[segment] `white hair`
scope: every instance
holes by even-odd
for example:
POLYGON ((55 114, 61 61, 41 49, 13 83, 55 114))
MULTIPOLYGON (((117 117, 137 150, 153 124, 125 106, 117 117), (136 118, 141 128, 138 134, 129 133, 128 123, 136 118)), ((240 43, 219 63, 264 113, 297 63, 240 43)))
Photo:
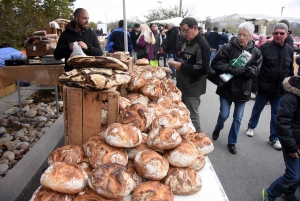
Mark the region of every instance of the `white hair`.
POLYGON ((277 23, 275 26, 273 31, 275 32, 276 29, 285 29, 286 32, 288 32, 288 26, 284 23, 277 23))
POLYGON ((173 27, 175 26, 174 23, 171 22, 167 24, 170 26, 173 27))
POLYGON ((255 29, 254 25, 250 22, 244 22, 242 23, 238 26, 238 31, 243 30, 243 29, 248 31, 251 37, 253 34, 255 29))

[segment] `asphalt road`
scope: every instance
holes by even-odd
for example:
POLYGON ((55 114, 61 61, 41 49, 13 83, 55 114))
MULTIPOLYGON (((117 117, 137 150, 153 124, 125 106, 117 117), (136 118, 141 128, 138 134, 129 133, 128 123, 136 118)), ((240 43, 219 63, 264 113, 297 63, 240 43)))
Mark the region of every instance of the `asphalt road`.
MULTIPOLYGON (((237 147, 237 154, 234 155, 229 152, 227 145, 228 133, 233 119, 232 114, 234 108, 232 105, 230 115, 225 124, 224 129, 220 132, 220 136, 214 143, 215 150, 209 154, 209 158, 224 189, 230 201, 261 201, 261 190, 264 188, 268 188, 272 182, 284 173, 285 169, 282 152, 274 149, 268 142, 270 122, 270 105, 266 105, 261 115, 259 123, 255 131, 254 137, 249 137, 245 134, 252 109, 255 101, 251 100, 245 104, 246 105, 236 147, 237 147)), ((219 100, 219 96, 215 94, 216 86, 208 81, 206 93, 201 98, 200 114, 202 131, 211 137, 216 124, 220 105, 219 100)), ((284 199, 280 197, 276 200, 283 201, 284 199)), ((300 196, 299 189, 295 195, 300 196)))

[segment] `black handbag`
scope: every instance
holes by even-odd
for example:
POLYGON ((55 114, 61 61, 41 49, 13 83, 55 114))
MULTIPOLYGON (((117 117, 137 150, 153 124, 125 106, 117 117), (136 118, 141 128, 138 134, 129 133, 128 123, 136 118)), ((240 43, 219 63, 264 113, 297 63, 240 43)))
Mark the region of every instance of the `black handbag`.
POLYGON ((137 57, 138 59, 143 58, 147 58, 149 51, 149 47, 147 43, 144 47, 138 47, 137 45, 137 52, 136 50, 137 57))
POLYGON ((227 85, 229 81, 228 82, 224 82, 216 72, 216 71, 211 68, 211 66, 209 66, 207 74, 207 79, 216 85, 221 88, 223 88, 227 85))

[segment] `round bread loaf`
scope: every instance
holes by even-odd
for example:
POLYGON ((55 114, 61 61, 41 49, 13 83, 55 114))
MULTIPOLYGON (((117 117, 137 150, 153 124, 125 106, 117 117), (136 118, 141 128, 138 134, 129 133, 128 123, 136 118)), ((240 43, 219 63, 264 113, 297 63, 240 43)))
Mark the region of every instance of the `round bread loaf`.
POLYGON ((63 162, 78 163, 84 158, 85 158, 84 152, 82 147, 75 145, 65 145, 67 146, 63 146, 56 149, 49 155, 48 160, 48 164, 50 165, 55 162, 63 162))
POLYGON ((188 135, 187 134, 187 139, 191 141, 195 146, 203 155, 207 155, 213 151, 214 149, 213 143, 212 142, 210 138, 204 133, 195 132, 195 133, 188 135))
POLYGON ((150 71, 146 70, 145 70, 141 72, 132 76, 131 75, 131 79, 129 83, 128 84, 129 90, 132 91, 136 91, 142 87, 146 85, 146 84, 152 77, 152 73, 150 71))
POLYGON ((206 162, 205 161, 205 157, 198 149, 197 152, 198 150, 198 155, 196 160, 193 165, 188 168, 190 168, 195 170, 196 171, 200 171, 204 167, 206 162))
POLYGON ((120 96, 119 99, 119 106, 120 110, 122 110, 126 108, 126 107, 131 105, 132 104, 131 101, 124 97, 120 96))
POLYGON ((149 132, 147 140, 147 143, 148 147, 154 150, 159 150, 172 149, 176 147, 180 144, 182 140, 179 134, 175 129, 171 128, 166 128, 163 126, 161 126, 149 132))
POLYGON ((57 192, 50 189, 46 187, 42 186, 40 186, 33 194, 30 200, 31 201, 73 201, 73 195, 68 194, 64 193, 57 192))
POLYGON ((114 198, 116 199, 110 198, 106 198, 96 193, 96 192, 89 188, 88 188, 83 192, 79 193, 74 199, 74 201, 124 201, 124 199, 122 198, 114 198))
POLYGON ((194 170, 190 168, 177 168, 171 167, 168 172, 167 176, 163 179, 162 183, 170 187, 172 191, 175 195, 189 195, 197 193, 202 187, 202 182, 200 174, 199 174, 194 170))
POLYGON ((152 121, 151 128, 152 130, 161 126, 164 126, 166 128, 171 128, 178 129, 182 127, 182 125, 177 117, 170 114, 165 114, 167 115, 162 115, 157 117, 152 121))
POLYGON ((79 166, 89 175, 92 171, 93 169, 91 165, 89 163, 89 159, 87 158, 85 158, 78 163, 76 164, 79 166))
POLYGON ((165 70, 161 69, 162 68, 151 67, 147 69, 152 73, 153 78, 156 78, 161 80, 162 79, 166 77, 166 73, 165 70))
POLYGON ((137 103, 147 106, 149 102, 149 98, 148 97, 143 95, 144 94, 136 93, 131 93, 126 96, 126 97, 131 103, 132 104, 137 104, 137 103))
POLYGON ((149 63, 148 59, 144 58, 140 58, 142 59, 138 59, 136 62, 137 65, 148 65, 149 63))
POLYGON ((169 164, 167 160, 167 159, 160 155, 156 152, 152 150, 148 149, 140 152, 136 155, 134 162, 134 166, 139 175, 143 178, 145 178, 151 180, 160 180, 165 177, 167 173, 169 168, 169 164))
POLYGON ((170 164, 176 167, 188 167, 192 165, 196 160, 198 154, 197 150, 192 142, 184 140, 183 140, 181 144, 175 148, 171 150, 169 150, 165 152, 165 156, 168 160, 170 164))
POLYGON ((97 147, 98 143, 102 143, 104 141, 105 143, 105 140, 103 136, 104 132, 105 133, 103 130, 102 132, 95 134, 91 137, 88 140, 83 146, 84 152, 86 157, 90 157, 91 155, 91 150, 95 147, 97 147))
POLYGON ((126 166, 128 161, 128 157, 127 154, 124 149, 111 146, 102 141, 98 141, 97 144, 97 146, 90 148, 89 149, 91 153, 91 154, 89 157, 90 165, 94 168, 96 168, 102 165, 106 164, 117 163, 126 166))
POLYGON ((141 131, 145 131, 151 124, 152 122, 152 118, 151 114, 146 106, 138 103, 137 104, 133 104, 130 106, 126 107, 123 111, 118 117, 118 121, 119 123, 129 125, 134 126, 141 130, 141 131))
POLYGON ((129 163, 128 161, 127 168, 128 172, 132 178, 134 182, 133 191, 141 182, 142 184, 142 179, 140 175, 138 175, 134 167, 134 161, 130 161, 129 163))
POLYGON ((144 95, 151 99, 157 99, 162 96, 162 89, 160 87, 161 82, 160 80, 156 78, 153 78, 147 82, 147 84, 142 87, 139 91, 144 95))
POLYGON ((164 107, 158 104, 153 103, 149 103, 147 106, 149 110, 149 113, 150 111, 152 118, 153 116, 153 119, 157 117, 157 116, 164 115, 165 112, 163 111, 165 110, 164 107))
POLYGON ((42 185, 55 191, 63 193, 74 194, 78 193, 84 190, 87 184, 87 180, 88 176, 86 172, 80 168, 77 164, 73 163, 59 162, 55 162, 50 165, 44 172, 41 177, 40 181, 41 185, 42 185))
POLYGON ((134 126, 121 124, 119 123, 113 123, 107 128, 105 133, 104 136, 106 143, 112 146, 117 147, 127 147, 125 148, 135 147, 142 143, 142 135, 140 130, 134 126))
POLYGON ((148 135, 144 133, 142 133, 142 140, 141 144, 135 147, 130 148, 126 148, 125 150, 127 153, 129 161, 130 160, 134 160, 136 156, 136 154, 140 151, 147 149, 148 149, 147 140, 148 135))
POLYGON ((128 172, 126 167, 122 165, 118 164, 105 164, 107 165, 103 165, 98 168, 94 169, 92 173, 89 175, 88 182, 89 186, 95 191, 99 194, 108 198, 120 198, 129 195, 132 190, 134 186, 134 182, 131 176, 128 172))
POLYGON ((158 181, 153 181, 149 182, 145 182, 136 187, 132 194, 132 201, 173 201, 174 199, 174 195, 171 190, 170 187, 163 184, 158 181))

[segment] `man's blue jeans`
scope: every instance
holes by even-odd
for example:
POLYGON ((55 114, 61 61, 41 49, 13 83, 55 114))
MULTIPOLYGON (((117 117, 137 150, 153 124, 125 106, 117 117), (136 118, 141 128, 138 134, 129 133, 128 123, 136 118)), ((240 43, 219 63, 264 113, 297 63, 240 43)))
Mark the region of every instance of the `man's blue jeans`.
POLYGON ((260 116, 260 115, 266 104, 269 100, 271 107, 271 112, 270 131, 270 135, 269 140, 271 141, 278 140, 278 138, 276 128, 276 121, 277 111, 280 105, 280 101, 282 97, 270 98, 263 96, 258 93, 256 97, 255 103, 253 109, 252 108, 252 113, 248 124, 248 128, 255 129, 257 126, 260 116))
MULTIPOLYGON (((245 102, 234 102, 235 104, 234 112, 233 116, 233 120, 229 133, 228 140, 228 144, 236 144, 239 131, 242 119, 244 112, 245 102)), ((233 102, 224 98, 220 97, 220 110, 217 123, 215 129, 215 131, 219 131, 223 129, 224 128, 224 124, 228 117, 229 117, 231 104, 233 102)))
POLYGON ((216 55, 217 51, 216 49, 211 49, 210 52, 211 53, 210 56, 210 64, 211 62, 216 55))
MULTIPOLYGON (((173 75, 175 76, 176 75, 176 71, 174 67, 173 66, 169 66, 172 71, 173 75)), ((168 59, 173 58, 175 61, 175 55, 173 54, 167 54, 168 59)))
POLYGON ((298 158, 295 159, 288 155, 288 153, 283 147, 283 156, 285 163, 286 169, 284 174, 272 183, 270 187, 265 190, 273 197, 278 197, 283 193, 285 193, 287 197, 289 197, 295 194, 297 188, 300 180, 300 159, 298 158))

